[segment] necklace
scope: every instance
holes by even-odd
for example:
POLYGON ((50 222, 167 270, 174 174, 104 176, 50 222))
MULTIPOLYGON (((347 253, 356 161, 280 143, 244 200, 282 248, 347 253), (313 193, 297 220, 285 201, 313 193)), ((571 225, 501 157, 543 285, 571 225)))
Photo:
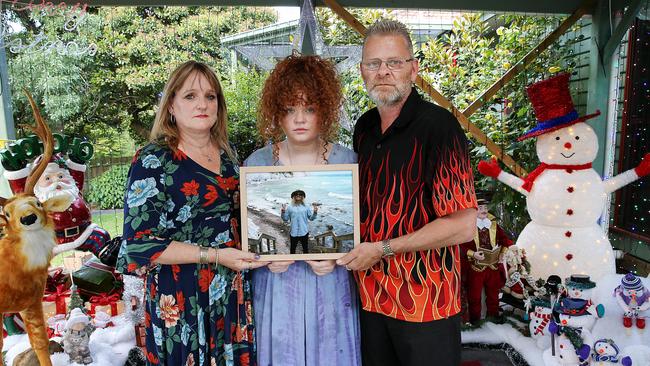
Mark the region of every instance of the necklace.
POLYGON ((208 162, 212 163, 214 160, 210 155, 203 152, 203 150, 207 147, 211 144, 211 143, 210 139, 205 145, 198 147, 200 146, 193 145, 187 142, 183 142, 183 146, 189 146, 193 148, 198 150, 199 154, 205 158, 208 162))
MULTIPOLYGON (((285 140, 285 144, 290 165, 293 165, 292 159, 292 155, 291 151, 290 146, 287 140, 285 140)), ((319 161, 319 149, 316 149, 316 152, 314 161, 313 165, 318 165, 319 161)))

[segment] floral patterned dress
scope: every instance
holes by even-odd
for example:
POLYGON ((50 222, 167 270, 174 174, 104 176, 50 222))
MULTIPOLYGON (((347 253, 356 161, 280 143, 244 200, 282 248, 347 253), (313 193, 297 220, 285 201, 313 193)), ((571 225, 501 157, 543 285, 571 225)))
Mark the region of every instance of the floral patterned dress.
POLYGON ((245 272, 235 272, 222 266, 192 264, 174 265, 162 265, 152 263, 173 240, 202 246, 223 248, 236 246, 232 229, 238 218, 232 217, 232 193, 238 188, 239 168, 222 151, 221 158, 221 171, 219 175, 201 166, 180 151, 174 154, 170 149, 156 144, 149 144, 136 153, 130 169, 124 211, 124 234, 117 267, 123 273, 146 274, 145 310, 146 344, 148 364, 176 366, 183 365, 254 365, 256 360, 249 274, 245 272))

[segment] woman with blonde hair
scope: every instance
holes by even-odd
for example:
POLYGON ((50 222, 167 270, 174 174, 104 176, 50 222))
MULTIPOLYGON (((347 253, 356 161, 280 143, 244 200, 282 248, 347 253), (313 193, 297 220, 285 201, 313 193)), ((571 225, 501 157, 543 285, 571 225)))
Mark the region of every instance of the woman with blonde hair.
POLYGON ((146 344, 148 364, 179 365, 244 365, 255 364, 254 330, 251 305, 251 295, 246 274, 249 270, 268 264, 257 260, 256 255, 239 250, 233 234, 232 197, 239 180, 236 155, 227 139, 227 110, 222 88, 213 70, 202 62, 189 61, 179 66, 171 75, 164 89, 151 134, 150 143, 136 153, 129 172, 124 209, 124 234, 117 267, 123 272, 146 275, 145 310, 146 344))
MULTIPOLYGON (((354 281, 347 269, 335 265, 335 261, 274 262, 253 272, 254 306, 257 330, 258 360, 259 365, 307 365, 311 366, 340 365, 352 366, 360 364, 357 296, 354 281)), ((333 64, 317 56, 302 56, 295 54, 278 63, 265 82, 261 97, 259 113, 259 130, 264 139, 271 141, 270 145, 254 152, 245 162, 245 166, 339 164, 356 163, 356 155, 350 150, 333 142, 337 137, 339 126, 339 113, 342 101, 341 86, 333 64)))

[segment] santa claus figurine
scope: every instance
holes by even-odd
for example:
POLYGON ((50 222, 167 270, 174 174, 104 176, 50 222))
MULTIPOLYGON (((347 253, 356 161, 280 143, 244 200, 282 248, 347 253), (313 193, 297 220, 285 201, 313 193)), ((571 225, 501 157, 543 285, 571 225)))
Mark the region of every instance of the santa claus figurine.
POLYGON ((505 270, 502 264, 503 254, 512 243, 512 241, 497 223, 495 217, 488 213, 488 204, 491 198, 491 193, 483 191, 477 191, 477 198, 478 207, 477 224, 474 240, 468 242, 461 245, 462 256, 468 260, 463 263, 469 264, 463 272, 466 276, 467 296, 469 315, 469 319, 472 324, 476 324, 481 318, 481 299, 482 291, 485 290, 487 313, 487 317, 499 317, 499 292, 505 281, 505 270))
MULTIPOLYGON (((39 179, 34 189, 34 193, 41 202, 58 195, 70 195, 75 199, 65 211, 51 214, 54 220, 57 238, 59 244, 54 250, 54 255, 73 249, 93 253, 99 258, 102 250, 110 238, 109 232, 92 223, 90 209, 80 192, 83 188, 86 165, 74 162, 70 160, 65 161, 60 154, 56 154, 51 160, 46 169, 39 179)), ((13 193, 15 194, 23 191, 28 176, 33 166, 38 164, 39 157, 30 166, 14 171, 4 170, 4 176, 8 180, 13 193)))

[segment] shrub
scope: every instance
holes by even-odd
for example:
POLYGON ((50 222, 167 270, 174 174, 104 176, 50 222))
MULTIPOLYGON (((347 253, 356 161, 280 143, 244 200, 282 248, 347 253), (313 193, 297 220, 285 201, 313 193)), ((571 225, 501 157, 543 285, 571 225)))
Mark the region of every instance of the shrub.
POLYGON ((101 209, 123 208, 123 204, 129 166, 125 164, 120 164, 112 167, 101 175, 94 178, 90 181, 89 192, 86 197, 89 203, 94 207, 101 209))

